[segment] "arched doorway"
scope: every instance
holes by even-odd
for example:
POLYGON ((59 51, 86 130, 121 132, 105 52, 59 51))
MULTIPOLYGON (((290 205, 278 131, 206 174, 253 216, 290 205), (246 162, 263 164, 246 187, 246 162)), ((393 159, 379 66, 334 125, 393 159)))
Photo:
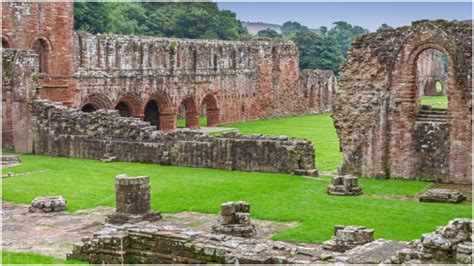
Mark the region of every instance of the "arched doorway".
POLYGON ((121 101, 115 106, 115 110, 118 110, 120 115, 121 116, 125 117, 129 117, 131 116, 131 112, 129 107, 125 102, 121 101))
POLYGON ((145 107, 144 114, 144 121, 149 122, 153 125, 156 125, 158 130, 159 128, 160 130, 160 110, 158 105, 156 101, 155 100, 151 100, 149 101, 148 101, 145 107))
POLYGON ((88 103, 84 105, 81 109, 82 112, 90 113, 95 111, 99 109, 100 108, 98 108, 92 104, 90 103, 88 103))
POLYGON ((39 60, 39 72, 42 73, 48 73, 49 71, 49 58, 50 48, 46 40, 42 39, 37 39, 33 44, 32 48, 38 56, 39 60))
POLYGON ((429 48, 420 52, 416 60, 417 71, 416 72, 416 84, 418 88, 418 98, 420 105, 435 108, 448 109, 448 98, 443 84, 440 80, 447 80, 448 62, 447 55, 441 51, 433 48, 429 48))
POLYGON ((207 126, 210 127, 214 127, 218 125, 219 125, 219 111, 217 101, 215 97, 211 94, 207 94, 203 99, 201 102, 201 116, 205 116, 207 121, 206 122, 207 126))
POLYGON ((12 48, 10 42, 4 37, 2 37, 2 48, 12 48))
MULTIPOLYGON (((185 120, 184 127, 191 129, 199 129, 199 115, 194 101, 193 98, 189 97, 185 97, 181 102, 179 107, 178 110, 178 114, 182 114, 185 120)), ((184 126, 180 123, 176 125, 181 127, 184 126)))

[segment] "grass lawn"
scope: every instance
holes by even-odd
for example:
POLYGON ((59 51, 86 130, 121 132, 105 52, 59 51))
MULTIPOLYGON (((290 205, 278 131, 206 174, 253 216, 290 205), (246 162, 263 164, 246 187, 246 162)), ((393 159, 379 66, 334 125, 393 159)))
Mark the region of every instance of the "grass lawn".
POLYGON ((280 135, 287 135, 285 136, 307 139, 313 143, 316 153, 316 164, 318 169, 323 171, 330 170, 334 170, 339 166, 342 161, 342 154, 339 150, 339 141, 333 123, 332 119, 328 113, 321 115, 314 115, 278 118, 265 120, 244 122, 238 123, 220 125, 223 127, 237 128, 243 134, 255 134, 280 135))
POLYGON ((72 260, 65 260, 47 256, 40 255, 32 253, 16 252, 9 252, 2 249, 2 264, 88 264, 87 262, 72 260))
MULTIPOLYGON (((207 127, 207 118, 205 117, 200 117, 199 120, 199 125, 202 127, 207 127)), ((182 119, 177 119, 177 127, 180 128, 184 128, 185 126, 185 118, 180 118, 182 119)))
POLYGON ((420 103, 423 105, 430 105, 435 108, 440 108, 447 109, 448 107, 448 100, 447 96, 423 96, 421 97, 420 98, 420 103))
POLYGON ((195 211, 205 213, 218 213, 220 204, 232 200, 246 200, 252 204, 252 218, 280 221, 298 221, 301 225, 295 228, 275 234, 274 238, 280 240, 307 242, 321 242, 331 238, 334 224, 348 225, 353 224, 374 228, 376 238, 400 240, 413 240, 456 217, 471 217, 471 206, 467 204, 443 204, 423 203, 393 199, 371 198, 370 195, 415 195, 430 187, 430 183, 418 181, 361 179, 360 184, 364 191, 364 197, 347 197, 327 196, 326 191, 329 181, 328 177, 314 179, 284 174, 256 173, 158 165, 120 162, 108 163, 92 160, 50 157, 35 155, 22 155, 22 165, 6 170, 17 173, 31 172, 22 176, 3 178, 3 200, 29 204, 36 196, 63 195, 68 201, 68 210, 73 211, 103 205, 113 206, 115 198, 114 189, 114 176, 123 173, 131 175, 150 175, 152 190, 152 209, 166 212, 195 211), (32 172, 45 169, 49 171, 36 173, 32 172))

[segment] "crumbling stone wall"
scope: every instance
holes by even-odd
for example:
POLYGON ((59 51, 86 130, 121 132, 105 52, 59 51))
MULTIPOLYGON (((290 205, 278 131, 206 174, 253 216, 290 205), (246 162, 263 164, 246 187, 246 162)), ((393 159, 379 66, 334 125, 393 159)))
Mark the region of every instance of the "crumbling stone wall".
POLYGON ((300 71, 299 82, 300 94, 302 94, 310 111, 314 113, 321 113, 333 110, 332 109, 332 103, 337 91, 337 80, 334 74, 331 70, 320 70, 318 69, 314 70, 307 69, 300 71))
POLYGON ((117 110, 101 110, 91 113, 86 113, 46 101, 36 100, 31 105, 35 133, 34 148, 36 153, 57 156, 96 159, 101 159, 105 156, 112 156, 121 161, 144 162, 172 165, 217 168, 231 170, 273 172, 290 173, 317 176, 315 165, 314 150, 312 144, 308 141, 283 137, 274 137, 257 135, 251 136, 244 136, 236 133, 214 136, 202 133, 186 131, 177 131, 170 133, 159 131, 153 126, 136 118, 121 117, 117 110))
POLYGON ((39 85, 38 92, 40 97, 54 101, 60 101, 68 105, 72 104, 73 97, 76 93, 75 91, 76 87, 74 79, 72 79, 74 72, 74 60, 72 31, 74 19, 73 14, 73 2, 49 2, 27 1, 23 2, 13 1, 8 2, 4 1, 2 4, 2 48, 33 50, 41 53, 38 59, 38 63, 42 66, 39 72, 39 85))
POLYGON ((2 149, 11 150, 15 150, 19 152, 29 152, 32 146, 29 127, 30 120, 29 116, 27 100, 36 94, 37 78, 38 57, 30 51, 11 49, 4 49, 2 52, 2 104, 1 108, 2 112, 2 149))
MULTIPOLYGON (((340 172, 369 176, 414 178, 420 176, 433 175, 440 182, 471 183, 471 117, 471 105, 472 27, 470 23, 452 23, 444 21, 419 21, 410 26, 394 29, 386 29, 359 37, 352 43, 347 60, 342 68, 339 89, 333 107, 335 124, 344 156, 340 172), (426 122, 426 118, 417 115, 420 109, 418 101, 419 95, 416 79, 416 62, 419 54, 428 49, 435 49, 444 53, 448 58, 449 65, 447 82, 449 103, 447 114, 444 119, 446 126, 438 128, 443 131, 448 129, 448 143, 435 148, 447 157, 447 164, 434 164, 429 172, 421 163, 428 155, 424 153, 431 150, 417 148, 416 122, 421 119, 426 122), (439 174, 446 170, 446 174, 439 174)), ((444 142, 434 142, 429 145, 436 145, 444 142)))
POLYGON ((304 88, 300 88, 297 50, 293 42, 276 40, 241 42, 194 40, 111 35, 107 34, 93 35, 81 32, 73 32, 73 3, 23 3, 3 3, 2 44, 10 48, 33 49, 39 54, 40 69, 38 93, 41 98, 61 102, 66 105, 92 111, 98 109, 120 109, 122 115, 136 117, 150 121, 163 131, 173 131, 176 127, 176 119, 181 110, 186 120, 186 127, 194 129, 199 128, 198 118, 201 113, 207 116, 209 127, 225 122, 233 122, 278 116, 305 114, 311 111, 321 112, 328 109, 330 98, 325 91, 332 91, 333 82, 305 78, 304 88), (145 108, 152 100, 156 105, 156 114, 151 118, 146 116, 145 108), (303 90, 321 91, 319 100, 309 100, 310 93, 302 93, 303 90))
POLYGON ((429 96, 438 95, 444 95, 448 89, 446 87, 447 73, 445 70, 443 59, 443 55, 441 52, 434 49, 428 49, 421 53, 418 58, 417 67, 418 87, 420 91, 420 95, 425 95, 429 96), (439 93, 436 90, 436 82, 440 82, 442 89, 439 93))

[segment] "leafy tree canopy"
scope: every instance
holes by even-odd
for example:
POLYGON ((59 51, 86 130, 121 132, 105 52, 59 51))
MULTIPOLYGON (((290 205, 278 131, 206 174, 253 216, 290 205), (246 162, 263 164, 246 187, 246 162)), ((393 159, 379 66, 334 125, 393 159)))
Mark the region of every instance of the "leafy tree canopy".
POLYGON ((257 34, 258 37, 273 38, 280 38, 282 37, 279 33, 272 29, 267 28, 267 29, 259 31, 257 34))

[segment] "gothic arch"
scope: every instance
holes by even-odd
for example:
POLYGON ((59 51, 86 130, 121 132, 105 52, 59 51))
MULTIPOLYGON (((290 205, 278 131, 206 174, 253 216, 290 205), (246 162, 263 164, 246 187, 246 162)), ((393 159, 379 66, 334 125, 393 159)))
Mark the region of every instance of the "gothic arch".
POLYGON ((176 114, 173 110, 172 106, 172 101, 166 93, 162 92, 156 92, 148 97, 145 104, 144 109, 144 121, 147 121, 156 126, 160 130, 170 132, 168 131, 173 131, 176 127, 176 114))
POLYGON ((207 121, 207 126, 210 127, 214 127, 218 125, 219 123, 219 109, 217 100, 213 93, 208 93, 202 98, 201 102, 200 107, 201 105, 202 113, 206 115, 207 121))

